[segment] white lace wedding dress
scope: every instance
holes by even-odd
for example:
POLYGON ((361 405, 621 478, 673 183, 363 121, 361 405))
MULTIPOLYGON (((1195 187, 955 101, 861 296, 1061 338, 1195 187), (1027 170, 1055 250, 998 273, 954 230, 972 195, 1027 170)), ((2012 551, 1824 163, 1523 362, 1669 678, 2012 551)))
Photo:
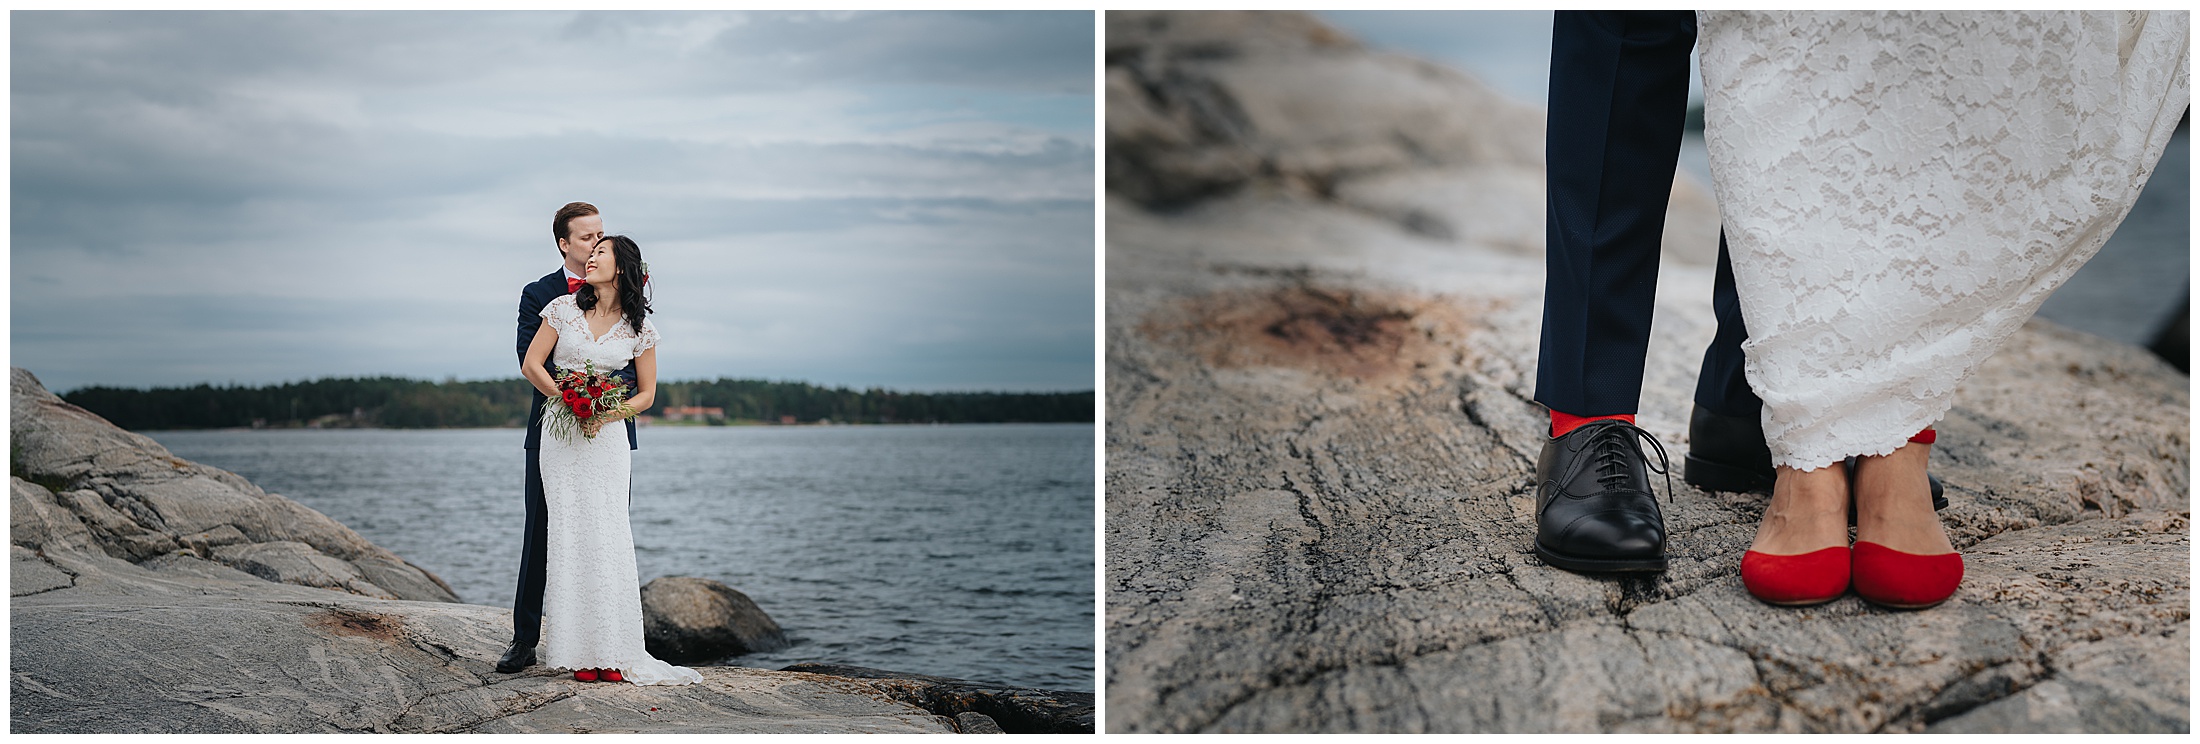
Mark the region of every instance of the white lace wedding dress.
POLYGON ((1764 430, 1777 464, 1812 470, 1851 456, 1890 453, 1949 411, 1955 388, 2036 310, 2042 301, 2097 251, 2134 203, 2187 105, 2188 13, 2181 12, 1894 12, 1768 13, 1699 11, 1699 48, 1706 95, 1706 141, 1747 329, 1746 378, 1764 401, 1764 430))
MULTIPOLYGON (((541 437, 539 463, 548 512, 541 659, 546 666, 571 670, 616 668, 628 682, 640 685, 679 685, 702 681, 699 672, 655 659, 645 650, 638 574, 628 515, 631 453, 621 424, 606 427, 596 438, 567 442, 546 432, 541 437)), ((594 336, 571 294, 550 301, 541 312, 542 320, 558 333, 552 362, 560 369, 578 369, 591 360, 597 370, 608 372, 626 367, 636 355, 656 345, 659 335, 646 318, 639 334, 623 319, 600 338, 594 336)))

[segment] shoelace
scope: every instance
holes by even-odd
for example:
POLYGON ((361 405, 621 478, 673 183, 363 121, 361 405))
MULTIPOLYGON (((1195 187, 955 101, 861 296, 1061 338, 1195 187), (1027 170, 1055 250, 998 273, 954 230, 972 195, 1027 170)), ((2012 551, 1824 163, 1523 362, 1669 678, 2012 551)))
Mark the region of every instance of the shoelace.
POLYGON ((1599 483, 1607 490, 1619 489, 1630 475, 1629 468, 1634 461, 1641 461, 1649 469, 1664 476, 1667 487, 1667 502, 1673 502, 1668 455, 1656 437, 1639 427, 1620 420, 1590 422, 1583 427, 1595 426, 1603 429, 1590 432, 1584 447, 1590 450, 1586 463, 1596 470, 1599 483), (1646 440, 1660 457, 1659 466, 1651 466, 1641 445, 1646 440))

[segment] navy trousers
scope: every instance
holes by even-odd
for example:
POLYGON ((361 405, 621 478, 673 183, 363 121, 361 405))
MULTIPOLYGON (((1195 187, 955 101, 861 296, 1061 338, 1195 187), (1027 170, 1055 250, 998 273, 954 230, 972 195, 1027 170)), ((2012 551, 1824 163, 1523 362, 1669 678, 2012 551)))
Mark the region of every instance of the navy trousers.
POLYGON ((539 449, 527 448, 526 453, 525 496, 525 530, 520 574, 513 610, 513 645, 532 647, 539 642, 545 581, 547 508, 540 470, 539 449))
MULTIPOLYGON (((1546 292, 1535 399, 1552 410, 1580 416, 1631 414, 1637 412, 1649 338, 1662 234, 1684 121, 1690 74, 1688 60, 1696 35, 1693 13, 1684 11, 1557 11, 1554 20, 1547 134, 1546 292)), ((1762 404, 1743 379, 1741 343, 1746 338, 1723 234, 1712 302, 1720 326, 1700 373, 1695 402, 1722 415, 1755 417, 1762 404)))

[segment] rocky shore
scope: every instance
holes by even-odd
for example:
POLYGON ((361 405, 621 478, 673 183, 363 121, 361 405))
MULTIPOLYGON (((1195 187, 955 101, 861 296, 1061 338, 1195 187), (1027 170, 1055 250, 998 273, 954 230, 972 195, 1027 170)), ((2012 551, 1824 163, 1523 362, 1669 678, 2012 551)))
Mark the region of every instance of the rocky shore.
MULTIPOLYGON (((1775 609, 1749 598, 1736 576, 1764 497, 1678 488, 1665 508, 1673 567, 1659 575, 1624 579, 1547 568, 1533 554, 1532 470, 1546 418, 1531 398, 1542 289, 1542 114, 1450 69, 1367 49, 1305 14, 1110 12, 1106 16, 1106 688, 1110 732, 2185 732, 2189 730, 2189 381, 2144 350, 2034 322, 1973 375, 1942 425, 1933 461, 1953 503, 1942 515, 1969 568, 1962 590, 1948 604, 1922 612, 1890 612, 1848 597, 1817 608, 1775 609)), ((1709 304, 1718 217, 1707 188, 1682 176, 1673 196, 1640 421, 1680 457, 1698 361, 1715 328, 1709 304)))
MULTIPOLYGON (((1093 730, 1093 697, 855 668, 782 671, 703 666, 704 683, 678 687, 588 684, 540 667, 512 676, 492 671, 510 631, 509 610, 461 603, 441 580, 311 509, 264 491, 231 473, 177 458, 151 439, 128 432, 52 395, 27 370, 11 369, 11 730, 18 733, 649 732, 722 733, 809 732, 954 733, 1093 730)), ((784 644, 784 634, 745 597, 716 583, 670 576, 645 588, 651 647, 691 660, 784 644)))

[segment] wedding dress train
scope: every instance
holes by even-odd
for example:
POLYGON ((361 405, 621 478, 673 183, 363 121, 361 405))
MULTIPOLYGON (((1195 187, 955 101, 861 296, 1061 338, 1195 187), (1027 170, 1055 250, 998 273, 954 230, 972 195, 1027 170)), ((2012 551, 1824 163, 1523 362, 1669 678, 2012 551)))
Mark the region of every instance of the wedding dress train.
POLYGON ((2188 13, 2177 11, 1780 13, 1699 11, 1699 46, 1705 90, 1706 144, 1748 334, 1746 378, 1763 400, 1764 431, 1776 464, 1810 470, 1853 456, 1887 454, 1946 414, 1956 387, 2101 246, 2132 206, 2187 107, 2188 13))

